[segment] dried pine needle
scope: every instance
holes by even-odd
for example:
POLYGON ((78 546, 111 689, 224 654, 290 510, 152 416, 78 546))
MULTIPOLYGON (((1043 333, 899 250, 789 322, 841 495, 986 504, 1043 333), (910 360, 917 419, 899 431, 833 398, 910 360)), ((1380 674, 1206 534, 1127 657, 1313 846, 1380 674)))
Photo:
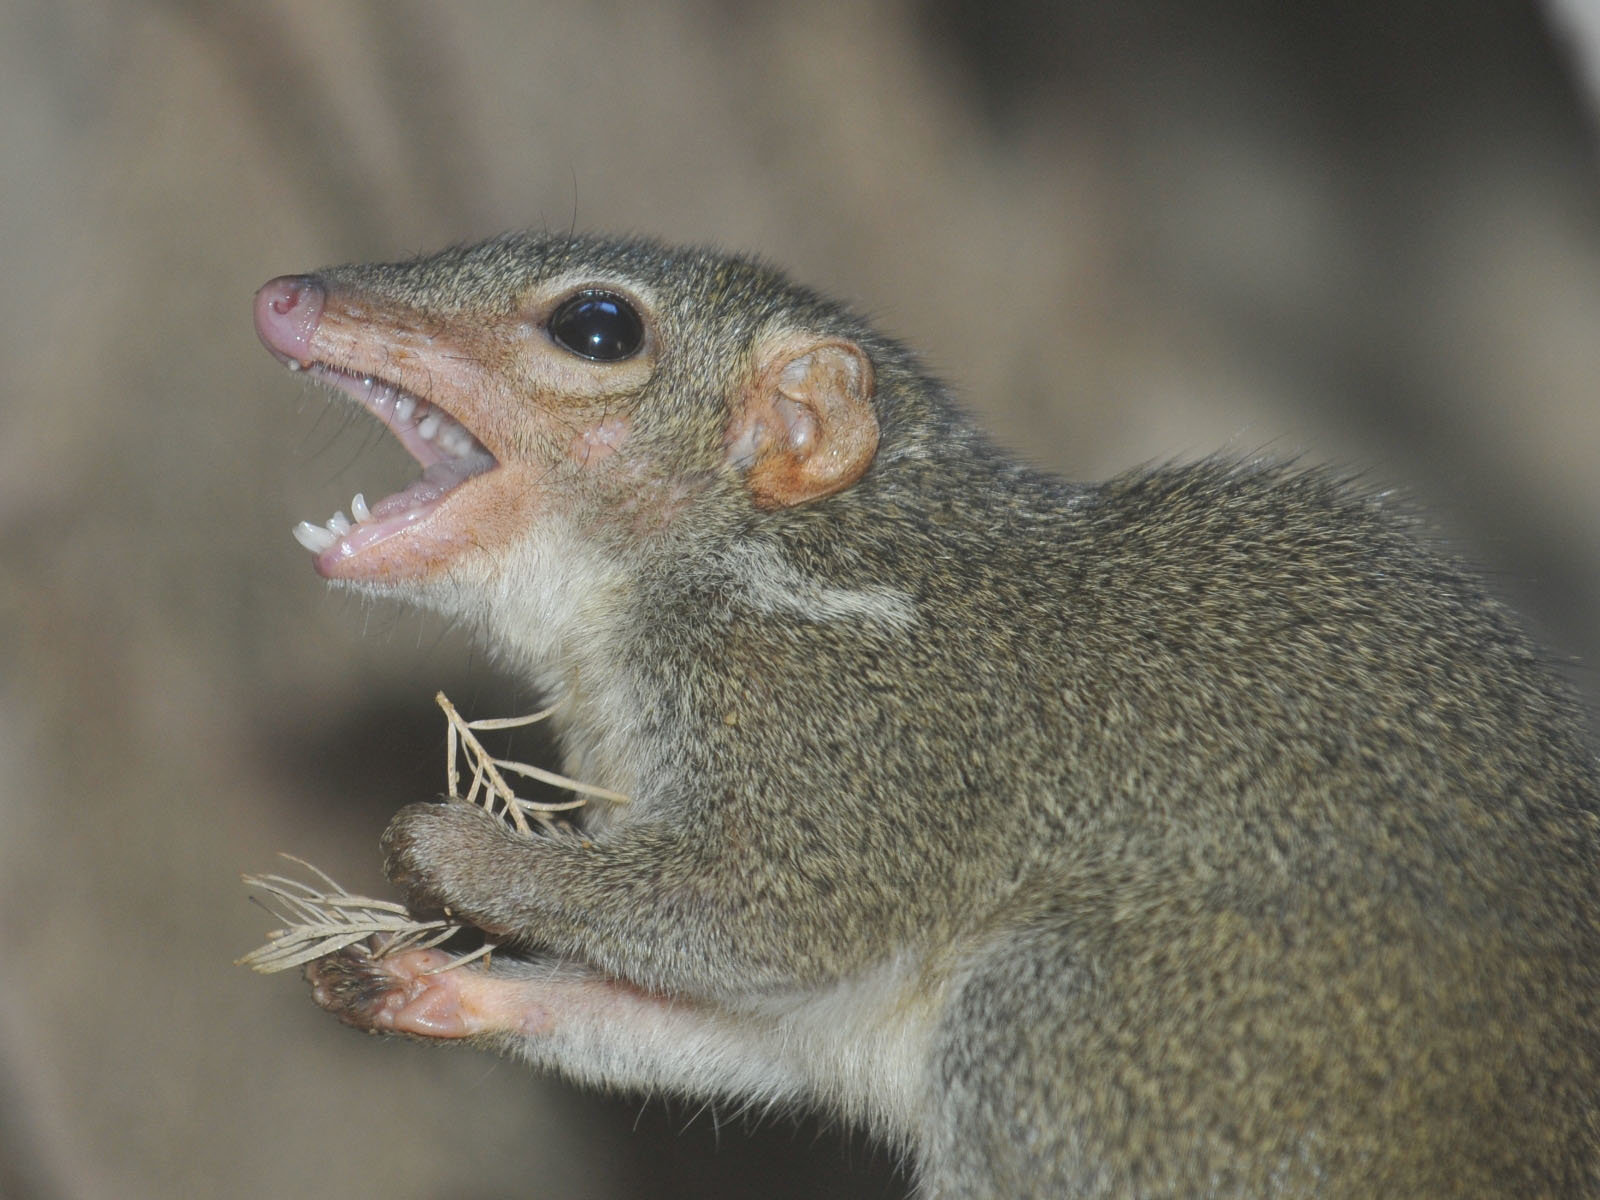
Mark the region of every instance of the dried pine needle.
POLYGON ((271 973, 294 968, 370 939, 368 949, 376 958, 410 949, 436 946, 458 932, 462 926, 446 920, 416 921, 401 904, 350 894, 321 871, 305 861, 286 855, 282 856, 316 876, 320 883, 310 883, 275 874, 244 876, 244 882, 262 894, 261 903, 286 925, 268 934, 268 942, 236 961, 262 973, 271 973))
MULTIPOLYGON (((261 893, 260 901, 285 927, 269 933, 267 942, 236 961, 263 974, 289 970, 364 942, 364 951, 379 958, 407 950, 434 947, 467 927, 452 920, 417 921, 403 905, 351 894, 318 868, 296 857, 282 856, 316 877, 311 883, 276 874, 244 876, 245 884, 261 893)), ((523 763, 493 757, 485 750, 475 733, 529 725, 550 716, 550 709, 523 717, 465 721, 442 691, 435 697, 447 720, 447 791, 450 802, 474 803, 523 834, 534 835, 532 821, 553 828, 558 815, 584 805, 586 795, 624 803, 627 797, 523 763), (506 772, 575 791, 579 796, 566 802, 535 802, 517 796, 504 777, 506 772), (463 795, 458 759, 465 758, 471 782, 463 795)), ((450 969, 492 952, 494 944, 490 941, 478 950, 458 956, 441 969, 450 969)))
POLYGON ((507 729, 527 725, 547 718, 553 710, 548 709, 523 717, 466 721, 441 690, 435 698, 447 719, 447 793, 451 799, 477 804, 491 814, 502 818, 523 834, 533 832, 528 818, 551 826, 555 815, 582 806, 586 795, 626 804, 627 798, 619 793, 570 779, 531 765, 491 756, 476 736, 476 731, 507 729), (509 772, 579 793, 578 798, 563 802, 535 802, 518 797, 501 772, 509 772), (472 781, 465 795, 461 793, 458 755, 466 758, 472 781))

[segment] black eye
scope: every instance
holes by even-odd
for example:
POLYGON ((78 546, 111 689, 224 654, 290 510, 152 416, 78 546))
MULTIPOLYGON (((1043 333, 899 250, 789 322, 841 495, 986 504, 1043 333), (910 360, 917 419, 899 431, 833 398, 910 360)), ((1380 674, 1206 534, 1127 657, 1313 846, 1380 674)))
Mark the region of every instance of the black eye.
POLYGON ((606 362, 619 361, 637 353, 643 342, 644 330, 641 318, 628 302, 616 294, 600 291, 581 292, 562 303, 551 316, 548 327, 551 336, 556 343, 575 354, 587 359, 606 362))

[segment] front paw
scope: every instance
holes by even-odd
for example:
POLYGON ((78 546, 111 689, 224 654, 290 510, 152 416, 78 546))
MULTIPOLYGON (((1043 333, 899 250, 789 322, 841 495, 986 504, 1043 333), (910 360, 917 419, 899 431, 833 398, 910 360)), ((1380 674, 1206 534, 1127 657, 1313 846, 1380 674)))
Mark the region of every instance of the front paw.
POLYGON ((521 848, 501 823, 474 805, 462 803, 414 803, 400 810, 388 825, 381 842, 388 879, 403 892, 407 906, 416 917, 429 918, 441 915, 473 925, 490 933, 503 933, 489 914, 504 886, 501 881, 521 848))

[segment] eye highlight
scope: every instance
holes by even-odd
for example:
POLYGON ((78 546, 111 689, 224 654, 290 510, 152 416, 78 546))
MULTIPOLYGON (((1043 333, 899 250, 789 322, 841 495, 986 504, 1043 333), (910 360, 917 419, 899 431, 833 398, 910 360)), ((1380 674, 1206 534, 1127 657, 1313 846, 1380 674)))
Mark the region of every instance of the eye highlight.
POLYGON ((591 361, 612 362, 628 358, 638 352, 644 340, 644 326, 641 318, 629 302, 617 294, 599 290, 585 290, 572 296, 555 309, 548 322, 548 333, 557 344, 574 354, 591 361))

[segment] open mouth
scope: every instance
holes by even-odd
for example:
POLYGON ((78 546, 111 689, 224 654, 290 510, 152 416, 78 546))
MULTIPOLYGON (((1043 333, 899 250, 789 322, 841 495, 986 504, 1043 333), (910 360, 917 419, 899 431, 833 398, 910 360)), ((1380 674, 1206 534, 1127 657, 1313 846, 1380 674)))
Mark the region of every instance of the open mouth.
POLYGON ((440 408, 384 380, 316 362, 304 366, 291 362, 291 369, 303 369, 319 381, 354 398, 385 425, 422 467, 422 477, 400 491, 369 504, 361 492, 353 497, 348 515, 341 510, 322 525, 303 520, 292 529, 296 541, 316 555, 319 567, 325 569, 407 529, 429 517, 455 489, 468 480, 498 466, 495 456, 464 426, 440 408))

